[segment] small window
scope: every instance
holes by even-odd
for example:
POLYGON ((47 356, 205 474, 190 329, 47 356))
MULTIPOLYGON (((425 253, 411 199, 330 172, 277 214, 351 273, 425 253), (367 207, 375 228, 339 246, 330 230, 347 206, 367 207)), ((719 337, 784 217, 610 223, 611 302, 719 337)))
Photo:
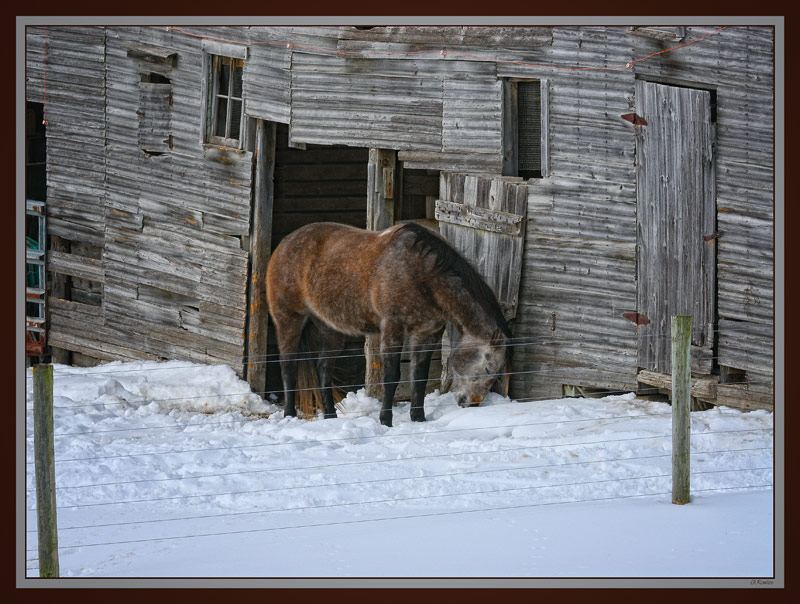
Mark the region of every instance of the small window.
POLYGON ((526 179, 541 178, 547 175, 547 156, 548 146, 546 89, 546 82, 539 80, 505 80, 504 85, 504 135, 503 150, 504 160, 503 175, 518 176, 526 179))
POLYGON ((519 175, 525 179, 542 177, 542 164, 541 87, 539 81, 519 81, 518 86, 518 143, 519 147, 518 166, 519 175))
POLYGON ((207 123, 208 127, 207 138, 208 142, 236 148, 240 148, 241 131, 244 107, 242 89, 243 59, 215 55, 211 55, 210 66, 210 79, 207 123))

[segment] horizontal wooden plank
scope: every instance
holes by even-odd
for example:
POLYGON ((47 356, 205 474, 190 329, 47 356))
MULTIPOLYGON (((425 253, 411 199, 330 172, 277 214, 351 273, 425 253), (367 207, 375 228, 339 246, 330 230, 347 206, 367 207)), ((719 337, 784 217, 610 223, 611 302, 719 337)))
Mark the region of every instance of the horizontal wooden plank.
MULTIPOLYGON (((717 398, 717 392, 718 378, 714 377, 693 378, 691 380, 691 396, 700 400, 716 404, 717 398)), ((672 390, 672 375, 643 370, 638 373, 637 378, 639 382, 667 390, 672 390)))
POLYGON ((521 236, 524 216, 462 204, 445 200, 436 200, 435 218, 441 222, 451 223, 492 232, 515 236, 521 236))
POLYGON ((770 411, 774 411, 774 396, 772 393, 758 392, 753 390, 746 385, 733 385, 719 384, 717 387, 717 404, 744 410, 764 409, 770 411))
POLYGON ((99 283, 103 283, 104 279, 104 270, 102 260, 84 257, 73 254, 50 250, 47 254, 47 266, 50 271, 61 274, 64 274, 99 283))

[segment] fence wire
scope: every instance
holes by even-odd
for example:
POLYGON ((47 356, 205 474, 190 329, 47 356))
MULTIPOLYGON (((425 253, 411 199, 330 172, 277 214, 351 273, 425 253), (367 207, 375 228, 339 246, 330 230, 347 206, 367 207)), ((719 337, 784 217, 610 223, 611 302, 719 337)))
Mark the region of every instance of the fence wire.
MULTIPOLYGON (((559 344, 600 344, 607 345, 610 338, 634 341, 653 338, 670 339, 670 334, 652 333, 648 334, 606 334, 593 338, 558 337, 547 338, 520 336, 508 338, 505 343, 492 345, 493 348, 522 348, 530 346, 545 346, 559 344)), ((316 361, 322 359, 332 360, 365 357, 364 346, 337 349, 321 349, 310 351, 300 351, 290 358, 295 361, 316 361)), ((120 374, 195 368, 197 364, 175 365, 176 361, 171 361, 169 367, 129 368, 110 368, 90 373, 94 376, 111 376, 120 374)), ((243 355, 241 364, 252 365, 275 364, 280 363, 280 352, 261 355, 243 355)), ((382 350, 370 351, 371 356, 378 357, 412 351, 408 342, 395 346, 384 346, 382 350)), ((421 347, 413 349, 421 353, 452 349, 438 343, 431 347, 421 347)), ((719 333, 749 332, 745 329, 718 329, 705 332, 707 336, 719 333)), ((745 354, 739 355, 735 354, 726 354, 724 358, 735 358, 746 359, 750 357, 745 354)), ((459 349, 470 350, 482 347, 481 345, 469 346, 460 344, 459 349)), ((690 333, 693 339, 704 334, 702 331, 694 331, 690 333)), ((706 357, 717 361, 722 357, 706 357)), ((131 361, 135 362, 152 362, 150 361, 131 361)))
MULTIPOLYGON (((60 506, 58 510, 76 510, 106 506, 124 506, 211 497, 283 493, 311 489, 339 489, 358 485, 410 481, 426 481, 511 472, 540 472, 548 469, 588 467, 600 464, 626 464, 667 460, 671 454, 667 453, 624 457, 606 456, 600 459, 548 464, 501 466, 485 469, 467 469, 415 476, 393 476, 376 479, 338 481, 271 488, 204 492, 170 496, 142 497, 113 501, 89 501, 60 506)), ((615 483, 634 483, 671 478, 669 474, 649 473, 644 475, 602 478, 596 480, 469 490, 449 493, 417 495, 266 509, 101 523, 62 527, 60 531, 71 531, 263 515, 286 511, 302 511, 473 496, 478 496, 615 483)), ((579 446, 597 448, 633 441, 654 440, 666 451, 671 434, 660 434, 650 436, 506 447, 483 451, 475 450, 323 464, 264 468, 242 471, 56 486, 57 491, 116 486, 204 480, 224 477, 282 472, 333 470, 347 466, 387 464, 469 456, 483 456, 579 446)), ((89 463, 112 459, 157 458, 161 456, 310 445, 321 445, 382 439, 412 439, 422 434, 427 437, 541 426, 600 422, 604 424, 670 416, 672 412, 662 413, 643 413, 632 415, 616 415, 427 431, 423 433, 390 431, 373 435, 252 444, 221 447, 206 447, 125 454, 100 455, 57 460, 58 467, 70 463, 89 463)), ((667 491, 653 490, 644 493, 572 499, 363 519, 334 521, 217 532, 209 532, 61 546, 66 547, 94 547, 319 527, 529 508, 541 506, 665 495, 667 491)), ((190 422, 178 425, 84 431, 56 434, 54 438, 69 438, 127 432, 137 434, 160 430, 182 430, 192 426, 213 427, 237 424, 252 420, 245 416, 239 419, 216 422, 190 422)), ((88 369, 82 372, 73 370, 57 378, 82 377, 111 377, 119 375, 197 368, 197 364, 177 365, 173 362, 167 367, 88 369)), ((247 396, 249 391, 222 394, 154 399, 143 396, 138 400, 80 405, 57 405, 56 409, 73 410, 84 408, 123 406, 135 407, 139 403, 182 401, 197 399, 247 396)), ((733 455, 738 458, 760 452, 773 451, 772 447, 751 447, 703 450, 699 443, 690 454, 696 459, 700 456, 733 455)), ((363 357, 363 348, 306 353, 305 360, 318 360, 321 353, 331 359, 363 357)), ((716 435, 742 433, 771 433, 773 428, 692 431, 692 440, 716 435)), ((692 475, 715 475, 741 472, 772 473, 773 467, 739 467, 730 469, 693 471, 692 475)), ((566 339, 534 339, 521 337, 512 339, 505 346, 523 347, 571 342, 566 339)), ((767 475, 762 483, 743 486, 693 489, 694 493, 772 488, 772 480, 767 475)), ((536 369, 494 375, 514 375, 560 373, 561 369, 536 369)), ((276 355, 265 355, 260 360, 250 357, 250 364, 280 362, 276 355)), ((606 343, 608 338, 581 339, 579 344, 606 343)), ((591 392, 592 396, 624 393, 620 390, 591 392)), ((427 410, 440 406, 453 406, 451 402, 424 406, 427 410)), ((729 384, 757 385, 765 382, 743 381, 729 384)), ((523 402, 553 399, 543 397, 517 400, 523 402)), ((363 383, 337 387, 341 389, 363 387, 363 383)), ((280 394, 283 390, 255 393, 261 395, 280 394)), ((630 337, 668 337, 656 334, 637 335, 630 337)), ((740 415, 719 411, 716 415, 740 415)), ((398 383, 414 383, 413 378, 398 383)))
MULTIPOLYGON (((207 537, 228 536, 279 531, 287 530, 317 528, 372 523, 411 519, 451 516, 464 514, 525 509, 555 505, 598 502, 617 501, 634 498, 650 497, 662 495, 669 495, 671 491, 654 491, 654 492, 587 498, 477 508, 461 510, 453 510, 386 517, 321 522, 295 525, 288 525, 206 533, 200 533, 92 543, 80 543, 69 546, 59 546, 59 550, 69 547, 81 548, 148 543, 207 537)), ((693 493, 712 493, 733 490, 742 491, 768 489, 773 487, 772 481, 759 484, 746 486, 695 489, 693 493)), ((569 484, 561 485, 542 485, 538 487, 523 487, 514 490, 527 490, 539 488, 573 486, 569 484)), ((671 477, 665 474, 642 477, 634 477, 626 480, 639 480, 671 477)), ((320 505, 306 508, 311 509, 318 507, 337 507, 333 505, 320 505)), ((37 550, 29 549, 26 553, 36 553, 37 550)), ((613 481, 627 479, 613 479, 613 481)), ((599 483, 608 481, 594 481, 599 483)), ((575 483, 579 485, 588 483, 575 483)))

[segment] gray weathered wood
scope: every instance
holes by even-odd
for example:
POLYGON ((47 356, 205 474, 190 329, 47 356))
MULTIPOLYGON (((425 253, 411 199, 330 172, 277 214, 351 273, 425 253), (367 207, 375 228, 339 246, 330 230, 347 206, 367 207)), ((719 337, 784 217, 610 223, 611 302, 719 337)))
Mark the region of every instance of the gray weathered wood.
POLYGON ((692 316, 672 316, 671 321, 672 409, 672 502, 676 504, 685 504, 690 502, 690 454, 691 450, 690 433, 691 422, 690 417, 691 382, 690 349, 692 322, 692 316))
POLYGON ((518 299, 527 212, 527 185, 518 178, 486 175, 474 175, 454 173, 442 173, 440 184, 440 198, 436 205, 440 231, 475 267, 493 289, 510 319, 515 316, 518 299))
MULTIPOLYGON (((508 132, 500 81, 534 79, 542 83, 542 179, 528 180, 528 221, 515 333, 533 340, 559 339, 559 344, 517 349, 519 360, 534 363, 543 373, 514 375, 511 394, 523 397, 559 395, 563 384, 622 388, 634 385, 640 368, 637 333, 644 347, 657 324, 637 326, 621 316, 642 310, 637 290, 645 257, 637 254, 638 220, 654 217, 637 205, 637 164, 654 160, 637 150, 637 137, 674 119, 666 108, 647 126, 634 126, 618 116, 641 112, 639 86, 646 82, 712 95, 716 237, 703 242, 692 263, 716 268, 717 291, 691 298, 717 301, 718 309, 707 308, 717 339, 693 307, 685 311, 697 319, 692 368, 706 375, 717 364, 747 373, 748 389, 734 394, 768 406, 760 382, 771 393, 774 381, 774 102, 775 29, 768 26, 686 26, 685 41, 700 41, 662 54, 664 41, 629 34, 625 26, 378 27, 364 31, 348 27, 186 27, 187 34, 158 27, 33 26, 26 29, 26 100, 42 104, 46 79, 48 229, 51 240, 93 244, 103 251, 104 282, 93 292, 74 275, 74 295, 85 301, 98 296, 92 330, 80 329, 75 309, 57 305, 51 315, 52 340, 101 355, 209 358, 236 365, 247 353, 244 337, 254 156, 205 149, 202 135, 206 94, 203 37, 221 41, 215 50, 243 55, 245 115, 292 126, 293 143, 306 145, 308 156, 291 158, 294 169, 276 176, 274 239, 314 218, 364 225, 367 148, 396 149, 405 170, 502 173, 504 132, 508 132), (172 107, 142 93, 152 72, 171 80, 172 107), (591 342, 601 331, 608 354, 591 342), (627 69, 605 69, 647 56, 627 69), (343 157, 322 159, 321 150, 343 157)), ((697 157, 674 149, 679 139, 672 137, 663 182, 690 188, 696 184, 685 170, 697 157)), ((678 291, 673 273, 655 267, 647 279, 678 291)), ((670 362, 665 323, 660 348, 646 353, 670 362)), ((469 240, 479 258, 488 249, 480 239, 469 240)))
POLYGON ((40 577, 59 577, 58 535, 57 520, 55 466, 53 411, 53 365, 36 365, 33 369, 34 413, 34 450, 37 514, 37 534, 40 577))
POLYGON ((715 209, 710 92, 640 81, 637 85, 637 112, 648 124, 637 127, 638 251, 638 311, 650 321, 640 329, 639 367, 665 373, 669 371, 668 322, 672 315, 691 314, 694 318, 693 344, 710 352, 713 345, 715 262, 716 243, 711 238, 715 230, 715 209))
POLYGON ((104 282, 104 271, 102 261, 98 259, 89 258, 69 253, 62 252, 52 249, 47 252, 47 262, 48 270, 59 274, 72 276, 100 283, 104 282))
MULTIPOLYGON (((443 172, 440 178, 440 199, 436 203, 436 216, 439 221, 439 232, 466 258, 471 262, 495 293, 508 319, 513 319, 517 312, 527 212, 527 185, 518 178, 495 175, 483 175, 443 172)), ((449 359, 450 343, 455 334, 449 328, 443 339, 442 384, 447 386, 450 376, 449 359)), ((501 386, 502 393, 507 393, 508 382, 501 386)))
POLYGON ((266 296, 266 273, 271 249, 272 219, 276 141, 276 123, 259 120, 256 126, 255 156, 256 160, 253 211, 250 228, 250 261, 249 294, 247 333, 247 381, 254 392, 260 393, 266 391, 266 365, 263 361, 267 350, 268 308, 266 296))
POLYGON ((515 236, 519 236, 522 230, 524 217, 516 214, 469 206, 444 200, 436 200, 436 211, 435 216, 437 220, 449 223, 491 232, 515 236))
MULTIPOLYGON (((719 378, 715 376, 709 377, 691 378, 691 386, 692 410, 696 410, 694 407, 694 399, 714 404, 726 404, 718 402, 719 378)), ((666 391, 672 391, 672 375, 642 370, 637 374, 637 380, 641 383, 657 387, 666 391)))
MULTIPOLYGON (((391 150, 379 149, 370 149, 368 169, 367 208, 367 229, 375 231, 390 227, 394 222, 395 210, 395 186, 396 152, 391 150)), ((365 386, 368 395, 382 400, 383 396, 384 367, 383 358, 380 352, 380 335, 374 335, 365 337, 365 351, 366 363, 365 386)))

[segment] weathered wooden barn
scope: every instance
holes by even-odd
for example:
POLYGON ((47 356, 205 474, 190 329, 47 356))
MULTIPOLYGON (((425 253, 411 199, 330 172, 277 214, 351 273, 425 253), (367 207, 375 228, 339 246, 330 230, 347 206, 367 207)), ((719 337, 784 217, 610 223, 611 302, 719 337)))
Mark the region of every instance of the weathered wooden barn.
POLYGON ((774 375, 774 29, 770 26, 729 26, 430 27, 426 26, 224 27, 28 27, 26 35, 26 97, 30 111, 46 121, 46 195, 48 248, 47 338, 57 358, 79 363, 109 360, 174 359, 230 364, 259 392, 281 387, 269 373, 264 275, 269 253, 284 234, 308 222, 329 219, 375 229, 403 220, 422 220, 456 243, 489 279, 512 319, 516 343, 510 393, 521 401, 568 394, 664 387, 670 370, 669 317, 675 314, 692 314, 694 393, 698 400, 744 408, 772 408, 774 375))

